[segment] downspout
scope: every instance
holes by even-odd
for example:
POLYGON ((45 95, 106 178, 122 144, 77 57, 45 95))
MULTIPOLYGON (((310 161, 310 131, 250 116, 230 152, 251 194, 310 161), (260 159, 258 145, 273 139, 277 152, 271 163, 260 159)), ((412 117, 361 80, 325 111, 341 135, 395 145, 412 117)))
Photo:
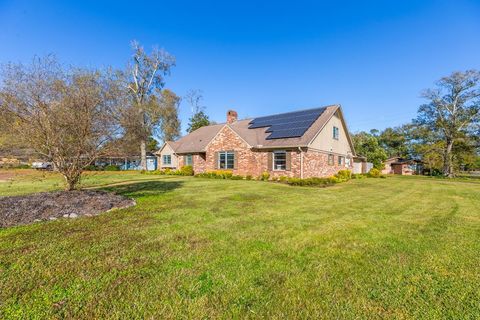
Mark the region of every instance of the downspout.
POLYGON ((300 152, 300 177, 302 180, 304 176, 303 171, 304 171, 303 168, 303 151, 301 147, 298 147, 298 148, 300 152))

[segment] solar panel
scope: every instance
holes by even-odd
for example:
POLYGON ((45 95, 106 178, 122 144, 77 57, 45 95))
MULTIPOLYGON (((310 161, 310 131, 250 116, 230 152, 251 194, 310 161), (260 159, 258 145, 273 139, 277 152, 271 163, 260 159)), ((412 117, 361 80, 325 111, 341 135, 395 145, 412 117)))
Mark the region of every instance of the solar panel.
POLYGON ((256 118, 249 123, 249 129, 261 128, 266 127, 266 132, 271 134, 265 139, 273 139, 286 138, 299 137, 303 135, 325 110, 325 108, 318 108, 316 109, 306 110, 275 115, 256 118))

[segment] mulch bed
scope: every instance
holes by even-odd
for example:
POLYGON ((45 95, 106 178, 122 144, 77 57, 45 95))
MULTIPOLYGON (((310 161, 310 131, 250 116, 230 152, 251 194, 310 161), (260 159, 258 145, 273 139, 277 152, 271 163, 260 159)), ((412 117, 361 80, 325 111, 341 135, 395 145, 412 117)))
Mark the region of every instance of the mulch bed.
POLYGON ((115 208, 124 208, 135 205, 135 201, 131 199, 112 193, 101 191, 84 190, 86 191, 65 191, 38 193, 31 195, 0 197, 0 228, 26 224, 47 220, 55 220, 59 218, 74 218, 82 216, 91 216, 99 214, 115 208))

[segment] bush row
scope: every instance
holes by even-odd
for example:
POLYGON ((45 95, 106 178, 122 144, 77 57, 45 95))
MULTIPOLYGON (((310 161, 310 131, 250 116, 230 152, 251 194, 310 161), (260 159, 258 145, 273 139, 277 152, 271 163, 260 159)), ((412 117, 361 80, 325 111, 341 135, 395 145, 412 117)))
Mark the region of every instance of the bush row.
POLYGON ((143 174, 152 175, 170 175, 189 176, 193 176, 194 174, 193 167, 190 165, 186 166, 182 166, 179 170, 174 170, 167 168, 162 170, 148 171, 142 171, 143 174))
POLYGON ((269 181, 284 183, 294 186, 327 186, 348 181, 351 179, 361 179, 369 177, 378 178, 386 178, 376 169, 372 169, 370 173, 366 174, 352 174, 352 172, 348 170, 341 170, 333 176, 325 178, 314 177, 305 179, 283 176, 276 178, 270 178, 270 174, 266 172, 255 178, 250 175, 245 176, 235 175, 230 171, 226 170, 221 170, 209 171, 202 173, 196 174, 195 177, 202 178, 219 179, 242 180, 248 180, 269 181))

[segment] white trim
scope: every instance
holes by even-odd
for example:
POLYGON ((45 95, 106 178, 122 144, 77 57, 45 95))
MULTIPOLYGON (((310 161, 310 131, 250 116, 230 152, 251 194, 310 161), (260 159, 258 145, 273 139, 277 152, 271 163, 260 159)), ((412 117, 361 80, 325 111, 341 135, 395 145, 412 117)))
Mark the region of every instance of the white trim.
POLYGON ((282 171, 287 171, 287 151, 285 150, 275 150, 273 151, 272 152, 272 171, 277 171, 275 172, 282 171), (275 166, 275 153, 284 153, 285 155, 285 169, 276 169, 275 166))
MULTIPOLYGON (((235 155, 236 151, 234 150, 222 150, 220 151, 214 151, 218 153, 217 168, 220 170, 235 170, 235 155), (225 167, 228 165, 228 155, 229 153, 233 154, 233 168, 224 168, 220 168, 220 156, 222 153, 225 154, 225 167)), ((238 159, 237 160, 238 162, 238 159)))

